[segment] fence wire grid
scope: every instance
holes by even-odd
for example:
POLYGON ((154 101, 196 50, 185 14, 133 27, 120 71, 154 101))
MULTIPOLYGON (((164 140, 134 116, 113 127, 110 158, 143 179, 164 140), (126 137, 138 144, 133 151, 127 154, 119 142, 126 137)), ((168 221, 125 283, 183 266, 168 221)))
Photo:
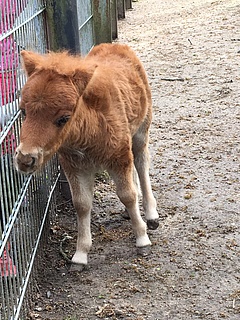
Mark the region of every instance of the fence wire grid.
POLYGON ((47 49, 47 36, 45 19, 46 11, 46 2, 39 0, 0 0, 0 85, 1 89, 0 102, 0 320, 23 319, 27 318, 24 299, 29 286, 33 264, 45 223, 48 210, 51 205, 56 184, 58 179, 59 171, 56 159, 52 160, 42 171, 33 176, 24 176, 16 172, 13 163, 13 157, 16 146, 19 142, 19 133, 22 119, 19 110, 20 92, 27 79, 21 67, 20 58, 20 51, 24 49, 45 53, 47 49))
POLYGON ((20 319, 24 320, 29 319, 28 310, 31 310, 31 296, 36 293, 34 287, 37 262, 42 258, 38 251, 43 250, 46 239, 49 213, 54 211, 56 207, 56 187, 60 175, 60 171, 56 156, 39 173, 29 176, 20 175, 14 168, 13 159, 15 149, 19 142, 19 134, 22 121, 19 106, 21 89, 26 82, 26 76, 21 66, 20 55, 21 50, 30 50, 40 53, 46 53, 48 49, 67 49, 85 56, 97 42, 110 42, 112 38, 109 33, 112 28, 112 36, 117 34, 116 28, 117 7, 119 8, 124 1, 131 2, 126 0, 38 0, 0 0, 0 138, 0 320, 20 319))

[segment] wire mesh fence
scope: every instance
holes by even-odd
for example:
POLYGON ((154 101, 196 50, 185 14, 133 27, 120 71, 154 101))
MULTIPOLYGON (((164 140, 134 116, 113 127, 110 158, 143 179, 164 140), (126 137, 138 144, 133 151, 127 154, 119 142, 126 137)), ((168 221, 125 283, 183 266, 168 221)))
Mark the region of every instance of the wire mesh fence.
POLYGON ((44 53, 47 49, 47 38, 45 18, 46 5, 44 1, 38 0, 0 0, 0 86, 1 90, 0 101, 0 320, 25 318, 23 304, 31 275, 33 264, 44 228, 58 178, 59 170, 56 159, 52 160, 43 170, 34 176, 22 176, 14 169, 13 160, 14 150, 19 141, 19 133, 22 119, 19 110, 20 91, 26 81, 26 78, 20 64, 20 50, 25 49, 44 53))
POLYGON ((85 56, 95 43, 111 41, 111 27, 112 21, 111 10, 111 6, 116 7, 116 0, 68 0, 62 1, 54 0, 50 1, 44 0, 0 0, 0 152, 0 320, 19 319, 28 319, 30 297, 34 292, 34 274, 37 263, 41 256, 37 252, 43 248, 41 242, 46 240, 45 234, 49 211, 54 210, 56 187, 60 174, 57 158, 52 159, 42 170, 33 176, 24 176, 15 171, 13 161, 15 149, 19 142, 19 134, 22 120, 19 108, 21 90, 27 79, 21 66, 20 57, 20 51, 24 49, 44 53, 51 47, 55 50, 64 48, 74 52, 78 52, 85 56))

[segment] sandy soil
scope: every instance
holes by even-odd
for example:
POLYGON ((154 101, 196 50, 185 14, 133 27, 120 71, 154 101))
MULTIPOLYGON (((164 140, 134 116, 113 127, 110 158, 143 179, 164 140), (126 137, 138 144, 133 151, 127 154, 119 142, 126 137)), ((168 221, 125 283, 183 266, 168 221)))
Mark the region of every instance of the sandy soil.
POLYGON ((64 252, 70 257, 74 250, 76 235, 76 218, 70 202, 59 199, 58 214, 53 221, 49 242, 41 268, 41 274, 38 281, 38 293, 30 313, 32 318, 73 320, 80 319, 93 319, 178 320, 201 319, 210 320, 223 319, 240 320, 240 237, 239 228, 240 194, 239 190, 240 170, 239 156, 240 152, 240 74, 240 3, 236 0, 215 1, 211 0, 140 0, 133 3, 133 10, 128 12, 125 20, 119 22, 119 42, 127 43, 136 51, 146 67, 152 88, 154 111, 154 118, 151 130, 150 148, 152 160, 151 177, 161 219, 160 229, 149 232, 153 244, 151 256, 140 258, 136 254, 130 223, 122 217, 123 208, 115 196, 113 183, 106 177, 101 177, 96 186, 92 227, 94 244, 89 257, 89 267, 87 271, 70 273, 66 262, 59 252, 61 243, 64 252))

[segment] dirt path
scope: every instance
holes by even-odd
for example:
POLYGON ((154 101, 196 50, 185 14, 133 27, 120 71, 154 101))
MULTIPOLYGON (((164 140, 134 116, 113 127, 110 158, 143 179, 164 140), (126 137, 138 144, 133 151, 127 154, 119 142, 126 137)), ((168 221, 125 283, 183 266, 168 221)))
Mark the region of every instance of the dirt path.
POLYGON ((74 212, 70 204, 62 203, 59 207, 59 215, 53 225, 53 233, 46 254, 46 262, 42 266, 42 275, 38 281, 39 293, 32 312, 33 318, 46 319, 63 319, 67 320, 86 319, 184 320, 197 319, 212 320, 223 319, 240 320, 240 235, 239 231, 240 195, 240 165, 239 161, 240 149, 240 3, 236 0, 215 1, 211 0, 141 0, 133 4, 134 10, 128 12, 125 20, 119 22, 119 41, 127 43, 135 49, 147 69, 153 93, 154 119, 151 131, 151 142, 150 147, 152 159, 151 176, 161 218, 160 230, 149 232, 153 242, 152 255, 143 259, 136 256, 133 237, 129 222, 121 217, 122 208, 116 198, 111 181, 99 181, 96 189, 93 213, 93 248, 89 257, 89 270, 82 273, 69 273, 65 262, 59 254, 59 242, 67 234, 74 238, 65 242, 63 248, 70 255, 74 250, 76 223, 74 212))

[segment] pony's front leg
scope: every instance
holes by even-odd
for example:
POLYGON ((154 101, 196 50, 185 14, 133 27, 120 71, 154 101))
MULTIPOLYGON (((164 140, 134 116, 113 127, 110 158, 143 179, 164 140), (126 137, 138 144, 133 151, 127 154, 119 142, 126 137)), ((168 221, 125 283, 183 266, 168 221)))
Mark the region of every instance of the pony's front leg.
POLYGON ((77 270, 82 270, 87 265, 88 261, 88 254, 90 250, 92 244, 91 229, 91 213, 93 196, 94 178, 94 173, 86 173, 82 172, 75 175, 71 173, 65 172, 70 185, 72 196, 72 201, 77 213, 78 233, 77 240, 76 251, 72 258, 72 262, 79 265, 77 270))
POLYGON ((126 208, 131 220, 133 230, 135 234, 136 238, 136 245, 139 249, 138 252, 143 255, 147 254, 151 244, 151 242, 147 234, 147 228, 146 224, 143 220, 140 213, 138 201, 138 192, 135 184, 133 180, 133 164, 128 167, 124 169, 122 168, 121 172, 118 170, 114 172, 110 172, 115 182, 118 196, 126 208))

